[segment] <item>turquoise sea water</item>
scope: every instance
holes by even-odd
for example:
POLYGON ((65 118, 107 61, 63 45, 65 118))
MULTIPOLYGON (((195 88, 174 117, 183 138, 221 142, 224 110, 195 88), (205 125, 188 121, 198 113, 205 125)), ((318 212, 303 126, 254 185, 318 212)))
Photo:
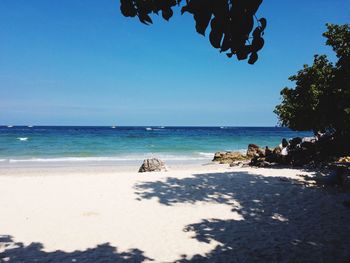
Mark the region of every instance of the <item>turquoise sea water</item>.
POLYGON ((38 127, 16 126, 12 127, 0 126, 0 163, 33 162, 56 162, 109 161, 113 162, 124 161, 136 161, 151 157, 157 157, 167 160, 181 161, 190 160, 211 160, 214 152, 230 150, 237 151, 245 151, 249 143, 254 143, 263 147, 267 146, 274 147, 280 143, 282 138, 291 138, 297 136, 310 136, 310 132, 294 132, 286 128, 266 127, 54 127, 36 126, 38 127))

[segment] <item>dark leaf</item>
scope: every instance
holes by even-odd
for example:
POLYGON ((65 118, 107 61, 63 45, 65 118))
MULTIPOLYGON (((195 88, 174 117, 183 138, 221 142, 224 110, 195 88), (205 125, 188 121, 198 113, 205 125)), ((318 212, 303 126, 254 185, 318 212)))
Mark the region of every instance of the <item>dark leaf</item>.
POLYGON ((248 63, 252 65, 256 62, 258 58, 258 54, 255 52, 251 53, 251 54, 249 58, 248 63))
POLYGON ((162 11, 162 17, 166 20, 168 21, 172 16, 173 14, 173 12, 171 8, 163 10, 162 11))
POLYGON ((267 23, 267 20, 265 18, 261 18, 260 20, 259 18, 259 21, 261 25, 261 30, 264 31, 266 27, 267 23))
POLYGON ((264 45, 264 39, 260 37, 256 38, 254 38, 252 42, 252 48, 253 52, 256 52, 260 50, 264 45))

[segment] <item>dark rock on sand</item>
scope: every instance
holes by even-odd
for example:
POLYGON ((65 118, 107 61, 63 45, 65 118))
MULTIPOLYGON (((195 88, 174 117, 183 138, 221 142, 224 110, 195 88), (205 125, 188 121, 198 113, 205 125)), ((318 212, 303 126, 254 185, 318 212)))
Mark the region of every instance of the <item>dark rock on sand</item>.
POLYGON ((249 164, 250 166, 261 167, 265 167, 265 168, 273 166, 275 164, 272 162, 266 161, 266 158, 264 157, 260 157, 256 156, 252 158, 249 164))
POLYGON ((296 138, 291 138, 293 139, 289 140, 289 146, 290 148, 294 148, 298 146, 303 141, 302 138, 298 137, 294 137, 296 138))
POLYGON ((154 172, 167 171, 166 167, 164 162, 156 158, 151 158, 153 159, 145 159, 139 170, 140 173, 145 172, 154 172))
POLYGON ((273 153, 273 149, 272 151, 268 146, 266 146, 265 151, 265 156, 268 156, 272 154, 273 153))
POLYGON ((282 141, 282 148, 283 148, 287 147, 289 143, 288 143, 287 139, 283 138, 282 141))

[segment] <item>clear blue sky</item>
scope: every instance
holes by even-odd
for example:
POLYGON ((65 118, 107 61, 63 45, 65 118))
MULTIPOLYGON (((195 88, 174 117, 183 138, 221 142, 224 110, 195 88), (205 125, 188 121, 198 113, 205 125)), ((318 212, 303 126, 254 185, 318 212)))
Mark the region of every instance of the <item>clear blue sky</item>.
POLYGON ((265 47, 260 53, 260 58, 254 66, 228 58, 211 47, 208 40, 195 33, 194 22, 189 14, 182 16, 176 15, 168 24, 155 16, 153 26, 145 26, 136 19, 123 18, 119 11, 119 0, 0 0, 0 124, 69 125, 191 125, 272 126, 278 122, 272 111, 279 100, 279 91, 286 85, 292 85, 287 79, 306 63, 311 63, 314 53, 331 53, 330 49, 324 46, 324 39, 321 35, 325 28, 325 23, 350 23, 350 0, 324 0, 297 1, 264 0, 257 17, 265 16, 268 20, 268 27, 265 34, 265 47))

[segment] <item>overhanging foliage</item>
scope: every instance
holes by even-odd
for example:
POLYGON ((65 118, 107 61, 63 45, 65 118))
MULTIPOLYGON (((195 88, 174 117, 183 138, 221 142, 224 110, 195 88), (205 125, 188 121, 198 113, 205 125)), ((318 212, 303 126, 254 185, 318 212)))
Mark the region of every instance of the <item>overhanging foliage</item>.
POLYGON ((263 18, 258 19, 254 16, 263 0, 186 0, 184 5, 182 0, 121 0, 121 11, 124 16, 129 17, 138 17, 141 22, 145 24, 152 24, 151 14, 161 14, 165 20, 169 20, 173 15, 173 8, 177 6, 181 6, 181 14, 187 12, 193 15, 195 22, 196 31, 204 36, 209 24, 211 29, 209 35, 210 42, 214 48, 226 53, 228 57, 236 56, 240 60, 246 60, 249 56, 248 63, 253 65, 258 59, 258 52, 264 45, 263 37, 267 19, 263 18))

